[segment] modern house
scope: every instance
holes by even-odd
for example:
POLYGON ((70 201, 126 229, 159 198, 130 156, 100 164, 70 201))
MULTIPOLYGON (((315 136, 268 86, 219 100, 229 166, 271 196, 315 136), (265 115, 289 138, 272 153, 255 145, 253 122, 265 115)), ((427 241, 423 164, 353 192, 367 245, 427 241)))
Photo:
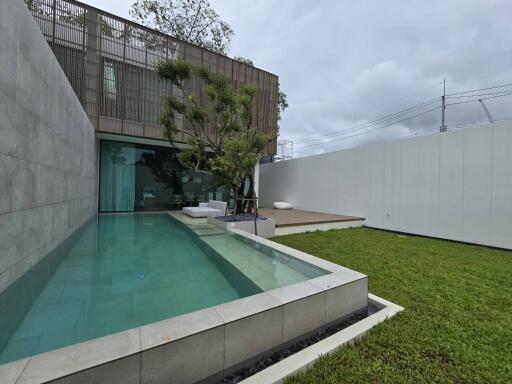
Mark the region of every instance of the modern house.
MULTIPOLYGON (((0 382, 10 384, 58 382, 133 383, 214 383, 254 363, 268 352, 299 342, 307 335, 342 321, 368 316, 370 326, 402 309, 368 294, 368 276, 241 231, 223 231, 198 218, 185 220, 180 212, 171 209, 209 198, 229 200, 225 191, 213 188, 209 175, 192 173, 181 168, 176 155, 180 149, 169 146, 157 121, 164 95, 175 92, 169 85, 157 79, 151 68, 159 58, 180 56, 229 76, 235 85, 250 81, 258 84, 255 126, 266 133, 276 129, 277 76, 157 33, 73 1, 31 1, 28 9, 24 0, 3 0, 0 21, 0 382), (98 215, 98 211, 160 210, 170 211, 151 214, 114 214, 98 215), (380 311, 369 315, 369 305, 380 311)), ((268 155, 274 154, 275 143, 267 148, 268 155)), ((197 80, 192 91, 199 93, 200 84, 197 80)))
MULTIPOLYGON (((165 96, 180 92, 158 77, 153 69, 156 62, 166 58, 182 58, 194 65, 204 65, 230 79, 235 87, 245 83, 257 83, 258 90, 254 105, 253 125, 263 132, 275 132, 277 128, 277 106, 278 78, 273 74, 158 32, 73 0, 32 0, 28 5, 36 21, 93 125, 100 145, 99 212, 173 209, 214 198, 225 201, 229 200, 229 189, 214 188, 211 177, 182 169, 177 156, 179 150, 170 147, 158 122, 165 96)), ((194 79, 189 93, 195 95, 203 104, 200 79, 194 79)), ((267 155, 275 154, 276 142, 267 147, 267 155)), ((181 120, 181 128, 188 129, 188 122, 181 120)), ((178 143, 185 141, 182 136, 177 138, 178 143)))
MULTIPOLYGON (((214 187, 211 175, 183 169, 177 156, 186 144, 182 137, 171 147, 157 121, 165 95, 181 95, 154 74, 153 66, 159 59, 180 57, 228 76, 234 85, 257 83, 254 127, 263 132, 276 132, 278 80, 274 75, 151 30, 72 0, 1 0, 0 17, 0 384, 86 383, 105 384, 281 383, 289 376, 308 370, 319 357, 324 361, 304 375, 304 382, 335 381, 351 378, 358 382, 447 381, 506 382, 510 375, 507 343, 510 338, 510 252, 425 238, 432 237, 512 250, 512 125, 509 119, 279 162, 271 161, 256 167, 260 215, 200 217, 175 209, 214 198, 207 209, 223 212, 230 197, 225 189, 214 187), (278 235, 309 231, 303 235, 266 240, 258 223, 275 224, 278 235), (344 364, 347 355, 334 352, 350 343, 351 364, 344 364), (370 279, 372 291, 383 292, 399 305, 369 293, 370 279), (364 224, 369 228, 314 233, 364 224), (405 309, 407 314, 389 323, 388 319, 405 309), (367 331, 384 321, 378 332, 367 331), (341 264, 362 269, 359 273, 341 264), (365 335, 366 341, 351 344, 365 335)), ((455 96, 477 103, 474 89, 455 96)), ((189 91, 200 97, 201 82, 195 78, 189 91)), ((265 149, 270 161, 277 147, 274 141, 265 149)))

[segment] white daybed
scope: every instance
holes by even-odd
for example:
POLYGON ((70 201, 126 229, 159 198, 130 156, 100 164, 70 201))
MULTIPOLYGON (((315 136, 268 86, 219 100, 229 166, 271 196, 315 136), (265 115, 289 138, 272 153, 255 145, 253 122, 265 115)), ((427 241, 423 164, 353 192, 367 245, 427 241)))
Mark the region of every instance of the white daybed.
POLYGON ((227 204, 226 202, 211 200, 207 203, 199 203, 199 207, 184 207, 182 210, 183 213, 187 215, 195 218, 206 217, 212 216, 212 217, 225 215, 227 204))

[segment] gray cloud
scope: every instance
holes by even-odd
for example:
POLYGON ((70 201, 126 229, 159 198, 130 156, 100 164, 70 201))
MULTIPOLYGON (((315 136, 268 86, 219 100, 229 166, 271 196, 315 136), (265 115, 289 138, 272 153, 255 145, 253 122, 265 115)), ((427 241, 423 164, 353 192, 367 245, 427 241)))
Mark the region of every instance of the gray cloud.
MULTIPOLYGON (((441 95, 442 91, 442 79, 446 77, 448 93, 512 82, 512 2, 507 0, 459 0, 413 1, 393 0, 387 1, 267 0, 242 1, 238 0, 211 0, 212 5, 223 18, 231 24, 236 33, 229 54, 251 58, 257 66, 279 75, 282 88, 288 95, 290 108, 285 111, 281 125, 281 139, 301 140, 346 129, 441 95)), ((300 154, 310 154, 403 136, 440 126, 440 112, 436 111, 421 117, 366 134, 350 137, 365 130, 346 134, 347 138, 328 144, 295 149, 300 154)), ((486 120, 477 102, 447 107, 447 124, 486 120)), ((88 0, 92 4, 123 16, 127 16, 128 4, 121 0, 88 0)), ((511 97, 489 100, 487 104, 496 118, 510 117, 509 106, 512 101, 511 97)))

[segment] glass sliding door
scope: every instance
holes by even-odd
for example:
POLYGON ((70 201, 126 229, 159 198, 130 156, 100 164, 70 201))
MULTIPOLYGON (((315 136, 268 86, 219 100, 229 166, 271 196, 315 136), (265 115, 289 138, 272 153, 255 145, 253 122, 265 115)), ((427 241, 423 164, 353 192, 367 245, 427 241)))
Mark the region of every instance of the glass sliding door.
POLYGON ((180 209, 185 206, 194 206, 212 199, 226 201, 230 198, 230 189, 222 186, 216 186, 214 178, 210 172, 185 169, 179 161, 179 150, 175 148, 101 140, 100 169, 100 191, 99 206, 100 212, 143 211, 151 211, 180 209))
POLYGON ((135 207, 135 187, 136 165, 136 149, 134 144, 109 141, 101 141, 100 168, 100 184, 99 205, 100 211, 105 212, 133 211, 135 207))

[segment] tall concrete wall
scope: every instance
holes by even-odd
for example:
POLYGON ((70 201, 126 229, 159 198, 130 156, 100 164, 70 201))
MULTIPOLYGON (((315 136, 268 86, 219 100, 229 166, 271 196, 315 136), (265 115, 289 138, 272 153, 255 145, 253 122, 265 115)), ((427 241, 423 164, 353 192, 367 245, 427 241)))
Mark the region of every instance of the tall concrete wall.
POLYGON ((94 130, 52 52, 22 0, 2 0, 0 17, 0 293, 64 239, 96 213, 97 199, 97 169, 96 142, 94 130))
POLYGON ((368 226, 479 244, 508 248, 512 248, 512 122, 506 121, 489 125, 470 127, 460 130, 356 148, 260 166, 260 205, 268 207, 275 201, 290 201, 297 208, 365 217, 368 226))

